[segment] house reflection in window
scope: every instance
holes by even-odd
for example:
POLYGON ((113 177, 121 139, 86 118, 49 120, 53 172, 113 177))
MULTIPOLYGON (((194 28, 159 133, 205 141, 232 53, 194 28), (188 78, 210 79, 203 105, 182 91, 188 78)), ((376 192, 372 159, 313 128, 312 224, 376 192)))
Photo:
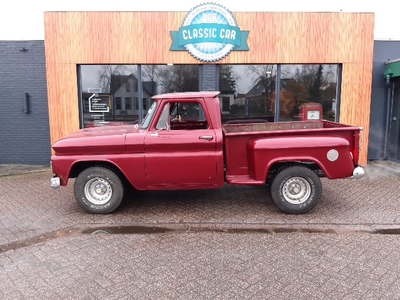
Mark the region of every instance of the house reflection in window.
POLYGON ((81 113, 83 122, 82 127, 95 126, 103 126, 107 124, 136 123, 142 119, 146 114, 148 109, 151 105, 153 96, 161 93, 174 92, 199 91, 199 65, 174 65, 172 66, 162 65, 81 65, 79 67, 81 80, 80 84, 82 92, 81 95, 81 113), (95 94, 107 100, 107 111, 95 113, 89 111, 89 99, 95 94), (141 70, 141 81, 140 83, 137 76, 139 67, 141 70), (142 107, 142 115, 139 114, 142 107))

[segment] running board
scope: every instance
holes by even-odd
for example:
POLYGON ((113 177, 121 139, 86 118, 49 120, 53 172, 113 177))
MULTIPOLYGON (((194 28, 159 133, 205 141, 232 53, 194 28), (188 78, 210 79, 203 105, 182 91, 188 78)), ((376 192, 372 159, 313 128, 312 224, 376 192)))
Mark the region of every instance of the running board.
POLYGON ((230 184, 243 185, 263 185, 267 183, 265 181, 261 181, 255 180, 248 175, 228 175, 230 176, 226 176, 226 182, 230 184))

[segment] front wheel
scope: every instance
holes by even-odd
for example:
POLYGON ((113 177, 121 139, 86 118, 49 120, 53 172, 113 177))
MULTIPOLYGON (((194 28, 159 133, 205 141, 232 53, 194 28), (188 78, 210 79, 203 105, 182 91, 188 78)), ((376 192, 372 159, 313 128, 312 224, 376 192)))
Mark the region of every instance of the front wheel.
POLYGON ((110 213, 117 209, 121 203, 123 198, 124 190, 122 182, 118 175, 110 169, 102 167, 91 167, 81 172, 76 179, 74 186, 74 192, 76 200, 83 209, 90 213, 99 214, 105 214, 110 213))
POLYGON ((308 212, 317 205, 322 193, 322 185, 318 176, 310 169, 302 166, 293 166, 284 169, 275 176, 271 185, 271 197, 276 206, 283 212, 293 214, 300 214, 308 212))

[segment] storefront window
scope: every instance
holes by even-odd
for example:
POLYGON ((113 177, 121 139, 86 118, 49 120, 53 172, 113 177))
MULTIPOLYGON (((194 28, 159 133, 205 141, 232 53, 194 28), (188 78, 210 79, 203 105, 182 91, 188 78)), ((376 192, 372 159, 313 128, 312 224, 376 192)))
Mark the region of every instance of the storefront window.
POLYGON ((277 65, 219 65, 219 85, 222 119, 224 123, 244 122, 248 121, 250 122, 273 121, 275 112, 273 104, 275 97, 276 75, 277 65))
POLYGON ((82 116, 83 127, 87 127, 128 123, 134 123, 138 122, 138 116, 137 111, 132 108, 132 100, 138 93, 133 91, 134 82, 137 81, 137 72, 138 66, 134 65, 80 65, 82 116))
POLYGON ((336 113, 337 103, 338 65, 314 64, 306 64, 304 65, 282 65, 281 68, 279 118, 280 121, 295 121, 300 120, 300 108, 302 104, 313 102, 321 104, 323 108, 323 119, 334 121, 336 113))
POLYGON ((151 105, 153 96, 157 94, 171 92, 199 91, 199 65, 153 65, 80 65, 82 117, 83 127, 109 125, 125 123, 130 124, 137 123, 143 119, 151 105), (141 83, 138 81, 141 75, 141 83))
POLYGON ((219 84, 222 118, 224 123, 242 122, 283 121, 295 121, 300 120, 300 108, 302 104, 313 102, 321 104, 323 109, 323 119, 335 121, 338 104, 337 89, 338 85, 338 65, 306 64, 308 65, 219 65, 219 84), (276 94, 277 77, 279 81, 280 93, 276 94), (278 100, 280 105, 275 105, 278 100))

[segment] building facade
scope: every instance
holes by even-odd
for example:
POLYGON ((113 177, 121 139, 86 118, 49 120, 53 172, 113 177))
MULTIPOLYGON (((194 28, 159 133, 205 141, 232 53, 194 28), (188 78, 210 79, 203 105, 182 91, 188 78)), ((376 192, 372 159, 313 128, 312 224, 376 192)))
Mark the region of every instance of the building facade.
POLYGON ((50 132, 52 142, 80 128, 115 122, 136 122, 143 118, 150 97, 156 93, 202 90, 221 90, 222 115, 226 121, 231 117, 257 117, 272 121, 298 120, 298 107, 304 102, 320 102, 324 108, 324 118, 363 127, 362 138, 361 164, 367 164, 372 71, 374 17, 373 13, 305 13, 241 12, 233 13, 222 7, 203 7, 199 6, 188 12, 45 12, 45 42, 50 132))
POLYGON ((362 138, 361 164, 365 165, 369 156, 370 116, 375 118, 371 109, 371 89, 374 41, 373 37, 374 17, 373 13, 308 13, 232 12, 215 4, 203 4, 188 12, 45 12, 45 41, 23 42, 4 42, 0 45, 20 60, 8 62, 6 58, 0 64, 15 69, 12 85, 2 80, 1 85, 13 87, 13 93, 7 92, 0 99, 4 103, 11 94, 14 107, 10 113, 7 130, 9 137, 0 139, 4 145, 14 137, 14 143, 19 143, 17 135, 30 142, 30 149, 11 144, 7 152, 0 153, 0 163, 48 163, 50 154, 50 144, 67 134, 85 127, 139 122, 147 112, 152 96, 159 93, 181 91, 220 90, 222 120, 255 118, 270 121, 291 121, 299 119, 298 109, 302 103, 317 102, 323 106, 324 118, 363 127, 362 138), (28 43, 27 47, 22 47, 19 43, 28 43), (22 82, 31 84, 28 89, 22 82), (46 77, 42 75, 46 65, 46 77), (27 51, 15 50, 27 48, 27 51), (38 95, 33 90, 34 85, 38 95))

